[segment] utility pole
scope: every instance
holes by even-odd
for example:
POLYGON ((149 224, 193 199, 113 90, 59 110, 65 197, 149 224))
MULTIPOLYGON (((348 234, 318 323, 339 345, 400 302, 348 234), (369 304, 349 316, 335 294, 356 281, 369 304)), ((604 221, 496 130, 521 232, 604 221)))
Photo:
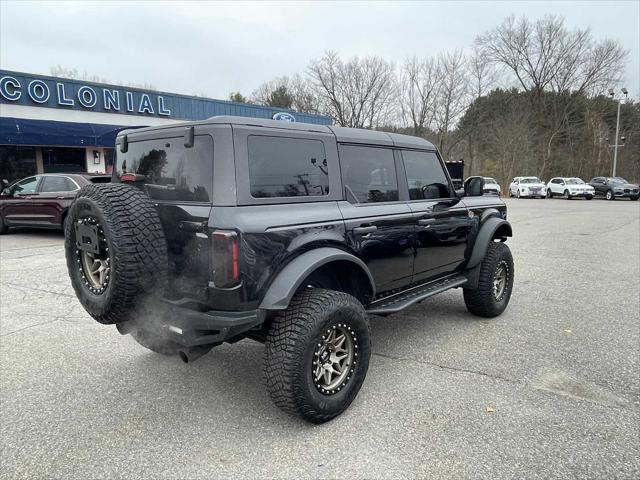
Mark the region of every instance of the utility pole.
MULTIPOLYGON (((621 102, 621 98, 618 98, 617 113, 616 129, 615 138, 615 144, 613 145, 614 151, 614 157, 613 166, 612 177, 616 177, 617 161, 617 157, 619 142, 619 128, 620 120, 621 102)), ((621 90, 625 97, 625 104, 627 97, 628 93, 627 89, 623 87, 621 90)), ((613 89, 609 89, 609 95, 614 99, 615 92, 613 89)))

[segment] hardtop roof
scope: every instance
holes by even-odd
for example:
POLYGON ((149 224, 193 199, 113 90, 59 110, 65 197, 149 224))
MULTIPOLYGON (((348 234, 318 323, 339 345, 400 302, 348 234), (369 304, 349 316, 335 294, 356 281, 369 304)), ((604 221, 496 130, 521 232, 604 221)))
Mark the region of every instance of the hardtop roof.
POLYGON ((436 150, 434 145, 426 140, 418 137, 374 130, 331 126, 298 122, 287 122, 279 120, 234 116, 216 116, 202 121, 179 122, 158 126, 122 130, 118 136, 127 135, 178 127, 213 124, 226 124, 265 127, 287 130, 308 131, 322 133, 334 133, 337 143, 355 143, 418 149, 436 150))

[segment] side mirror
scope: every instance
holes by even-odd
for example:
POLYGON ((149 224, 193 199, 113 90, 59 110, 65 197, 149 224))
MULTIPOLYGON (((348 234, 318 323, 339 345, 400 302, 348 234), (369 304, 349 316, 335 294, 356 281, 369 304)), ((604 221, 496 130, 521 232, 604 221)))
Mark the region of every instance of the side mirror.
POLYGON ((5 188, 2 190, 2 194, 5 195, 11 195, 11 190, 9 188, 5 188))
POLYGON ((465 196, 465 190, 464 188, 460 188, 455 190, 455 193, 458 198, 461 198, 465 196))
POLYGON ((475 176, 477 177, 469 177, 464 183, 464 188, 465 196, 482 196, 485 182, 483 177, 475 176))

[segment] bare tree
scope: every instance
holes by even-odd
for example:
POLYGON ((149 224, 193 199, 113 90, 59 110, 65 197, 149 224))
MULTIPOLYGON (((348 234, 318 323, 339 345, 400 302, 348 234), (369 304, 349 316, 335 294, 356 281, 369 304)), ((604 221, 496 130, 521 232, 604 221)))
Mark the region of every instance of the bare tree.
POLYGON ((289 77, 285 76, 282 76, 263 83, 252 93, 252 102, 259 104, 276 107, 289 109, 293 108, 294 100, 290 85, 291 83, 289 77))
POLYGON ((319 113, 318 106, 318 97, 313 87, 308 81, 298 74, 296 74, 292 77, 282 76, 263 83, 252 93, 251 102, 259 104, 279 107, 284 108, 291 108, 300 112, 319 113))
POLYGON ((336 53, 329 52, 319 60, 311 62, 307 72, 309 80, 317 92, 320 110, 334 117, 337 123, 342 126, 365 128, 374 128, 389 122, 395 113, 395 101, 396 93, 394 65, 379 57, 353 58, 347 62, 342 61, 336 53))
POLYGON ((567 30, 562 17, 548 16, 533 22, 523 17, 519 19, 511 16, 498 26, 477 38, 476 43, 483 55, 494 63, 505 66, 513 75, 524 90, 530 92, 532 107, 536 114, 536 122, 540 132, 538 146, 540 158, 538 173, 541 177, 548 168, 552 169, 552 159, 553 148, 575 104, 576 99, 582 95, 591 95, 619 81, 627 53, 618 42, 610 40, 594 41, 589 30, 567 30), (556 93, 551 96, 544 92, 556 93))
POLYGON ((417 136, 424 136, 427 129, 433 129, 436 101, 439 93, 440 79, 440 72, 437 61, 432 58, 420 59, 414 57, 406 60, 400 71, 399 96, 402 119, 405 126, 412 129, 412 133, 417 136))
POLYGON ((451 133, 470 103, 468 72, 466 68, 466 59, 461 49, 456 51, 439 55, 438 64, 440 86, 436 100, 435 115, 436 130, 439 138, 439 148, 446 158, 454 145, 451 139, 451 133))
POLYGON ((486 57, 478 46, 474 44, 473 53, 467 58, 468 84, 470 94, 476 99, 485 95, 500 82, 501 74, 499 70, 500 67, 493 63, 486 57))
POLYGON ((535 168, 533 159, 534 135, 530 128, 531 116, 529 111, 521 107, 517 101, 487 128, 490 157, 485 161, 485 169, 487 173, 495 176, 501 185, 508 185, 513 176, 522 171, 527 172, 529 168, 535 168))

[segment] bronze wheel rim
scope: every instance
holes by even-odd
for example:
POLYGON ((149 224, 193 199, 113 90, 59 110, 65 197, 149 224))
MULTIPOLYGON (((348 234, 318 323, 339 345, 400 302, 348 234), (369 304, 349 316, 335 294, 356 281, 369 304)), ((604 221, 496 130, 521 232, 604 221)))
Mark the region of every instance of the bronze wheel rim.
POLYGON ((357 362, 358 348, 357 337, 352 328, 345 323, 337 323, 326 329, 322 336, 321 340, 316 346, 314 350, 311 374, 317 389, 323 394, 332 395, 342 390, 350 380, 357 362))
POLYGON ((497 301, 501 301, 506 291, 508 281, 509 277, 509 268, 507 263, 504 260, 499 263, 494 272, 492 289, 494 297, 497 301))

